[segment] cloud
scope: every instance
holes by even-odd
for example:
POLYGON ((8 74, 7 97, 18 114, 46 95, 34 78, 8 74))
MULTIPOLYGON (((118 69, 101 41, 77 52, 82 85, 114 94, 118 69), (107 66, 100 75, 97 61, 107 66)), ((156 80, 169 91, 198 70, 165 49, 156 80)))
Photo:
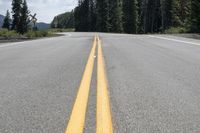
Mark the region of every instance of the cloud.
MULTIPOLYGON (((38 21, 45 22, 51 22, 54 16, 59 15, 57 14, 63 13, 67 11, 71 11, 77 4, 77 0, 27 0, 28 5, 29 9, 30 10, 32 14, 37 13, 37 15, 38 21)), ((11 6, 12 0, 0 0, 0 14, 4 15, 5 14, 7 9, 11 10, 11 6)))

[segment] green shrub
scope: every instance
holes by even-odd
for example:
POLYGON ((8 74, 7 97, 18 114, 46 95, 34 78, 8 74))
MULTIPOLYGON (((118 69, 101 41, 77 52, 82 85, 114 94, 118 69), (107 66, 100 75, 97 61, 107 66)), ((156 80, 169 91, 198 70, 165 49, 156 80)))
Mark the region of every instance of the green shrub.
POLYGON ((175 34, 182 33, 186 33, 187 31, 187 29, 183 27, 172 27, 170 28, 166 30, 165 29, 165 33, 170 34, 175 34))
POLYGON ((72 28, 64 29, 55 28, 53 29, 49 29, 49 32, 53 33, 58 32, 74 32, 76 30, 72 28))
POLYGON ((8 30, 6 29, 0 29, 0 36, 2 36, 8 32, 8 30))
POLYGON ((17 38, 21 36, 16 32, 16 31, 4 29, 0 29, 0 37, 9 38, 17 38))
POLYGON ((53 33, 49 32, 46 30, 33 31, 31 30, 26 33, 23 35, 18 34, 17 32, 13 30, 1 29, 0 30, 0 37, 6 39, 10 39, 11 37, 11 39, 15 38, 13 39, 17 38, 15 39, 26 38, 35 38, 44 37, 53 36, 53 33))
POLYGON ((28 31, 25 35, 26 37, 31 38, 44 37, 46 37, 52 35, 47 31, 43 30, 41 31, 28 31))

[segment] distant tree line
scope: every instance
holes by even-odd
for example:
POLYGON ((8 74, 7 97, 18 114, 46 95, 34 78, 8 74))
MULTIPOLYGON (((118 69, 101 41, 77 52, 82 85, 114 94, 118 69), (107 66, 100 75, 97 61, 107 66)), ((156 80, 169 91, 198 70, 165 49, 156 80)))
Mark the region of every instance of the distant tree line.
POLYGON ((79 0, 78 5, 74 10, 75 27, 76 31, 90 31, 111 32, 115 32, 119 33, 123 32, 128 33, 148 33, 163 32, 173 27, 181 27, 190 32, 196 32, 200 33, 200 0, 79 0))
POLYGON ((31 12, 29 12, 26 0, 13 0, 12 3, 12 19, 11 19, 9 11, 7 11, 3 24, 2 28, 5 28, 9 30, 16 30, 18 33, 23 34, 27 32, 28 31, 28 27, 30 22, 29 13, 31 12))

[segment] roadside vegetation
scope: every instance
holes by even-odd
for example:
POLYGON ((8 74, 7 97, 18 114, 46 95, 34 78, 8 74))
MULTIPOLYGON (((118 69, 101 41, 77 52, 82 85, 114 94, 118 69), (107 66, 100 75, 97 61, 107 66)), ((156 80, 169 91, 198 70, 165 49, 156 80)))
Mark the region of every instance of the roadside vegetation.
POLYGON ((48 30, 43 30, 33 31, 31 30, 23 34, 18 33, 14 30, 2 29, 0 29, 0 39, 32 39, 40 37, 50 37, 55 35, 52 33, 55 33, 48 30))
POLYGON ((5 16, 3 24, 1 28, 0 29, 0 40, 16 40, 31 39, 43 37, 57 36, 54 33, 57 31, 47 30, 38 30, 38 29, 35 25, 35 24, 37 20, 36 15, 31 15, 29 10, 27 4, 26 0, 13 0, 12 3, 12 15, 9 14, 11 13, 7 10, 6 16, 5 16))
POLYGON ((0 29, 0 40, 2 39, 6 40, 5 39, 7 40, 12 39, 32 39, 44 37, 51 37, 60 36, 55 33, 69 32, 73 32, 76 30, 72 28, 70 29, 51 29, 43 30, 39 30, 33 31, 35 30, 27 30, 29 31, 23 34, 21 34, 15 31, 16 30, 0 29))
POLYGON ((62 35, 60 33, 59 35, 56 33, 69 32, 73 32, 76 30, 72 28, 68 29, 62 29, 56 28, 58 29, 54 29, 40 30, 27 30, 29 31, 23 34, 21 34, 15 31, 16 30, 0 29, 0 40, 22 40, 33 39, 47 37, 54 37, 62 35))
POLYGON ((73 28, 52 28, 47 30, 49 31, 47 32, 54 33, 67 32, 74 32, 76 30, 73 28))
POLYGON ((200 0, 78 0, 78 5, 72 12, 68 12, 59 15, 55 17, 51 24, 51 29, 39 31, 35 24, 37 21, 36 14, 32 15, 28 7, 26 0, 12 0, 12 9, 11 13, 7 11, 2 28, 0 28, 0 39, 21 38, 33 38, 54 36, 56 32, 71 32, 75 31, 96 32, 94 31, 103 32, 121 33, 136 34, 159 33, 173 34, 184 33, 196 33, 200 34, 200 0))
POLYGON ((140 34, 153 33, 200 33, 200 0, 79 0, 78 5, 74 10, 75 27, 76 31, 96 31, 105 32, 126 33, 134 34, 138 33, 140 34))
POLYGON ((170 27, 170 28, 165 30, 164 33, 168 34, 172 34, 185 33, 189 33, 189 30, 185 29, 187 28, 181 27, 170 27))

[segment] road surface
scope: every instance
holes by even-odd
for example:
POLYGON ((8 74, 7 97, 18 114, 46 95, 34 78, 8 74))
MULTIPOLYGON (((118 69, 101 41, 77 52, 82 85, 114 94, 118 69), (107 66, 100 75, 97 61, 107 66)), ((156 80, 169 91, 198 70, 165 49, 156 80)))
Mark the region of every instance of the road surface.
POLYGON ((98 33, 98 37, 96 33, 66 33, 65 36, 22 42, 0 44, 0 133, 63 133, 73 131, 73 126, 81 132, 90 133, 100 132, 105 133, 111 132, 120 133, 200 133, 200 41, 196 40, 166 35, 134 35, 98 33))

